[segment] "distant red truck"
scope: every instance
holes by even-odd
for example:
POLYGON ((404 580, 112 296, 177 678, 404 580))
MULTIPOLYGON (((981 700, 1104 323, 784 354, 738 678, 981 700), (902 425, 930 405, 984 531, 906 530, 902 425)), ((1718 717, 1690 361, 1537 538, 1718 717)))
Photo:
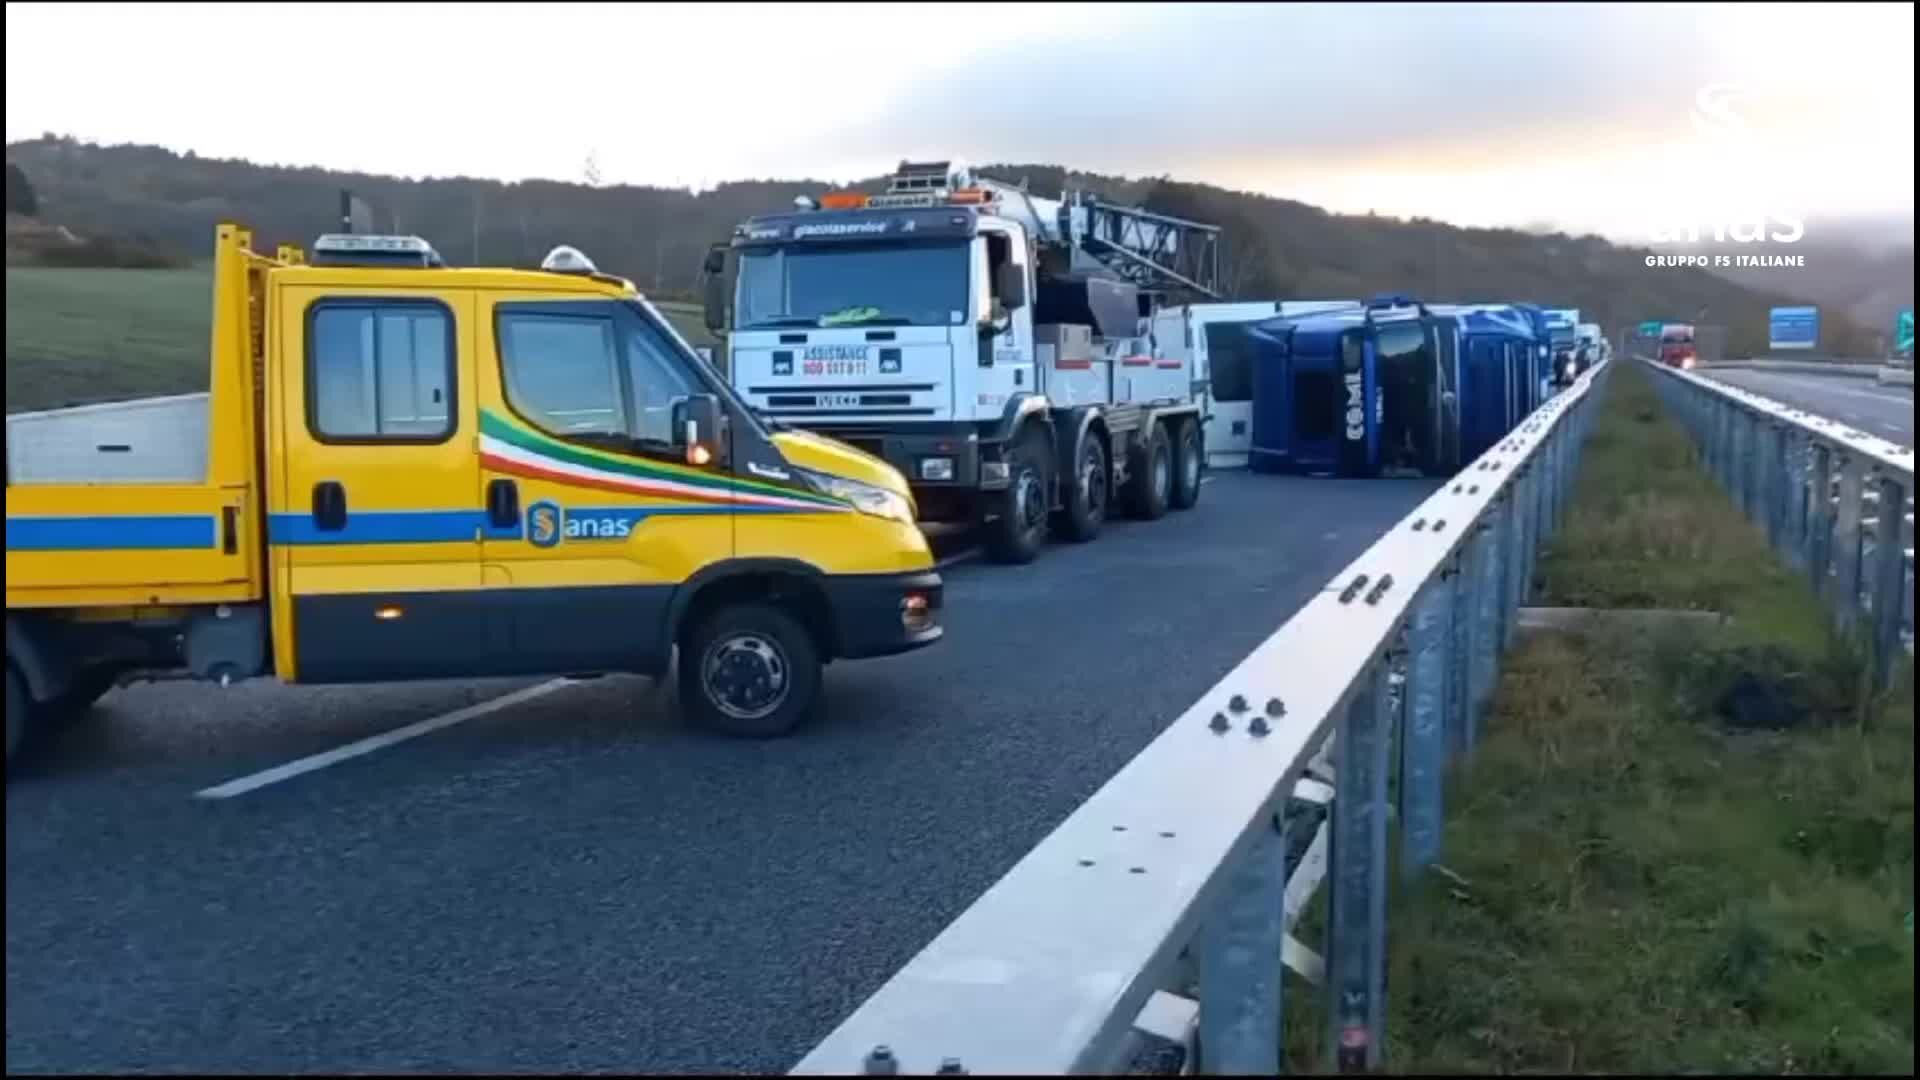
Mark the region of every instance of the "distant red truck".
POLYGON ((1691 369, 1697 362, 1694 332, 1692 325, 1669 324, 1663 328, 1659 353, 1659 360, 1668 366, 1681 369, 1691 369))

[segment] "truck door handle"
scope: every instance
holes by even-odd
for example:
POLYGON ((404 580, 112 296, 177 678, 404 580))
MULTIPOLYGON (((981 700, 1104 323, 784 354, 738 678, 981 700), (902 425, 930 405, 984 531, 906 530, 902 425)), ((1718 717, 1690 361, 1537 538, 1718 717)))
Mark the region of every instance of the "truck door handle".
POLYGON ((511 528, 517 524, 519 519, 519 506, 516 482, 509 479, 497 478, 489 482, 487 493, 487 509, 489 525, 495 528, 511 528))
POLYGON ((314 485, 312 495, 312 513, 317 528, 327 531, 337 531, 344 528, 347 520, 347 501, 343 486, 337 481, 321 481, 314 485))

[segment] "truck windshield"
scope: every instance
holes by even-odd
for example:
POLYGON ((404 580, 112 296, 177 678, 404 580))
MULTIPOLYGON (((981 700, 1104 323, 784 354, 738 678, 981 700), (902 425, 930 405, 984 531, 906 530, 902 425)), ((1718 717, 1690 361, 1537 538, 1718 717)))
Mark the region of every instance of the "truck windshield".
POLYGON ((740 262, 736 327, 867 325, 952 325, 964 323, 968 309, 969 250, 965 243, 797 247, 743 250, 740 262))

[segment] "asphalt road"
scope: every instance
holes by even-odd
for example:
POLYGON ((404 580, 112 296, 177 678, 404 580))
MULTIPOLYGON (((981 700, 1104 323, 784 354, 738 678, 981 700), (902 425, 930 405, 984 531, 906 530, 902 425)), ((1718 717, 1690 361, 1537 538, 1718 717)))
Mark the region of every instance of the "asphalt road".
POLYGON ((1910 447, 1914 446, 1914 393, 1911 387, 1882 386, 1869 379, 1809 373, 1795 373, 1729 368, 1702 370, 1702 374, 1813 413, 1848 424, 1864 432, 1910 447))
POLYGON ((1427 481, 1328 481, 1220 473, 1195 510, 1153 523, 1116 523, 1090 547, 1053 546, 1027 568, 965 563, 948 569, 947 639, 928 651, 828 670, 829 716, 787 740, 755 744, 692 732, 674 720, 667 691, 639 678, 587 681, 226 800, 196 799, 195 791, 531 685, 530 681, 367 688, 144 686, 109 693, 93 716, 50 736, 6 788, 6 1068, 15 1071, 783 1071, 1371 540, 1433 488, 1427 481))

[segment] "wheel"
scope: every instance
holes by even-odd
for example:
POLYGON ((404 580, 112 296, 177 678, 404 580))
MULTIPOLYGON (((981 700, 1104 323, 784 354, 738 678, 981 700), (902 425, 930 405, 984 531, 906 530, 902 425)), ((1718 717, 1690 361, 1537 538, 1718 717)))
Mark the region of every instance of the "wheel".
POLYGON ((791 615, 769 604, 749 603, 725 606, 705 617, 681 645, 679 665, 680 700, 692 719, 703 727, 734 736, 764 738, 786 735, 808 717, 817 701, 821 679, 821 662, 809 633, 791 615))
POLYGON ((1174 509, 1185 510, 1194 506, 1200 497, 1204 467, 1204 451, 1201 427, 1197 419, 1189 418, 1179 422, 1177 436, 1174 442, 1173 469, 1173 480, 1170 504, 1174 509))
POLYGON ((1128 485, 1129 508, 1134 516, 1147 520, 1158 519, 1166 513, 1172 482, 1171 450, 1164 424, 1155 423, 1144 448, 1135 449, 1135 459, 1128 485))
POLYGON ((23 681, 10 662, 6 669, 5 703, 6 723, 6 760, 10 768, 27 731, 29 703, 23 681))
POLYGON ((996 519, 989 524, 987 543, 989 555, 997 562, 1017 564, 1030 562, 1037 556, 1045 540, 1049 513, 1048 445, 1037 428, 1029 428, 1015 443, 1009 460, 1010 486, 1000 495, 996 519))
POLYGON ((1061 516, 1063 532, 1068 539, 1079 542, 1089 541, 1097 537, 1104 523, 1108 505, 1111 476, 1104 444, 1095 433, 1089 432, 1083 441, 1076 459, 1073 477, 1067 496, 1067 505, 1061 516))

